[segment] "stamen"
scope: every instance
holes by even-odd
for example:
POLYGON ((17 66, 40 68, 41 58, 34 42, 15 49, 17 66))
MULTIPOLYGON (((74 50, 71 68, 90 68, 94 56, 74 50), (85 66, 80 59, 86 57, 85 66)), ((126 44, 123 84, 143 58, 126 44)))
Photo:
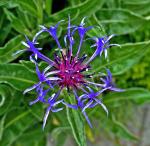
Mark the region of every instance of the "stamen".
POLYGON ((85 54, 79 59, 77 60, 81 63, 87 58, 87 54, 85 54))

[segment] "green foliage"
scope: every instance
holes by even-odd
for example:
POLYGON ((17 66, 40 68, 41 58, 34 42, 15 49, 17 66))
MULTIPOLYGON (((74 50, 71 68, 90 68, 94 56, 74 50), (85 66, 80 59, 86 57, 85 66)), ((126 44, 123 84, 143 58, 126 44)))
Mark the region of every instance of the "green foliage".
POLYGON ((14 52, 23 48, 23 47, 20 42, 24 39, 23 38, 21 35, 19 35, 13 38, 7 43, 6 43, 4 47, 0 47, 0 63, 8 63, 16 59, 17 57, 17 55, 13 55, 13 53, 16 53, 14 52))
POLYGON ((6 64, 0 64, 0 69, 1 67, 0 74, 0 82, 2 83, 6 83, 10 85, 14 88, 18 90, 21 90, 22 91, 28 87, 32 86, 35 82, 37 77, 36 76, 35 74, 26 69, 23 65, 17 64, 10 64, 4 65, 6 64))
MULTIPOLYGON (((28 102, 33 99, 37 95, 30 94, 23 96, 22 92, 27 88, 33 85, 37 81, 37 77, 34 71, 35 67, 32 62, 26 61, 27 58, 25 54, 19 54, 16 56, 12 55, 18 50, 25 49, 21 43, 24 39, 24 35, 27 35, 31 39, 39 29, 39 25, 44 25, 48 27, 55 24, 59 21, 63 19, 65 20, 58 32, 60 38, 62 34, 64 34, 67 24, 67 20, 68 14, 70 14, 72 23, 78 24, 84 16, 88 16, 87 21, 88 25, 95 25, 94 29, 88 32, 88 36, 102 36, 108 34, 117 34, 113 41, 121 44, 121 48, 117 47, 110 48, 108 61, 98 58, 93 64, 95 71, 99 72, 107 67, 112 71, 119 86, 126 89, 126 91, 121 93, 107 93, 104 97, 104 102, 110 110, 111 115, 107 118, 102 111, 97 110, 89 111, 90 118, 97 121, 100 123, 91 130, 92 132, 98 130, 98 136, 99 134, 99 130, 98 126, 102 125, 106 135, 109 137, 113 134, 116 137, 121 141, 122 139, 131 140, 137 140, 137 136, 126 127, 127 120, 122 123, 122 118, 113 118, 120 114, 120 111, 112 113, 118 108, 121 110, 128 108, 128 106, 121 106, 125 103, 132 102, 134 106, 149 103, 150 99, 150 76, 149 67, 150 61, 149 57, 150 53, 150 40, 149 42, 150 34, 150 6, 150 0, 107 0, 68 0, 63 8, 54 13, 54 5, 60 5, 56 1, 48 0, 0 0, 0 68, 0 146, 39 146, 48 144, 49 134, 55 142, 55 146, 60 146, 64 145, 67 138, 71 133, 79 146, 86 146, 86 135, 89 135, 88 130, 85 130, 86 123, 80 113, 71 109, 66 108, 66 112, 54 115, 55 117, 51 114, 45 131, 42 131, 41 125, 44 114, 44 107, 39 104, 28 108, 28 102)), ((42 41, 42 48, 49 43, 53 43, 46 34, 42 36, 46 41, 42 41)), ((89 47, 89 44, 85 42, 85 47, 89 56, 93 51, 93 49, 89 47)), ((74 104, 74 99, 69 96, 67 100, 74 104)), ((52 57, 53 51, 48 51, 48 56, 52 57)), ((41 63, 41 69, 45 64, 41 63)), ((114 140, 114 145, 118 145, 117 144, 114 140)), ((56 48, 56 44, 52 47, 56 48)), ((123 117, 127 115, 122 114, 123 117)))
MULTIPOLYGON (((70 109, 67 107, 67 115, 68 121, 72 130, 74 137, 78 145, 82 146, 86 146, 86 143, 85 132, 83 120, 81 116, 81 113, 80 112, 76 110, 70 109)), ((70 97, 68 97, 71 104, 74 104, 75 102, 74 97, 68 96, 70 97)), ((66 95, 65 93, 64 95, 66 95)))
POLYGON ((145 24, 149 22, 148 21, 147 19, 136 14, 128 10, 122 9, 102 9, 96 12, 97 19, 101 20, 101 24, 105 26, 110 34, 121 34, 119 35, 131 33, 137 30, 145 24))
POLYGON ((110 93, 105 96, 105 103, 110 104, 112 104, 114 102, 120 102, 126 100, 131 100, 139 104, 147 103, 150 102, 150 91, 147 90, 143 88, 128 88, 130 89, 125 89, 127 90, 121 93, 123 94, 112 92, 114 93, 110 93))
POLYGON ((112 132, 116 134, 115 135, 121 138, 129 140, 138 140, 138 138, 132 133, 127 129, 129 128, 126 128, 123 124, 118 121, 116 121, 113 117, 113 123, 112 132))
MULTIPOLYGON (((147 51, 149 50, 150 46, 150 41, 145 41, 147 42, 142 42, 126 44, 121 45, 121 47, 115 47, 111 48, 110 52, 110 56, 109 61, 101 61, 100 66, 96 68, 96 71, 100 71, 103 68, 107 67, 111 68, 111 71, 115 74, 121 74, 128 70, 129 69, 136 63, 140 60, 140 58, 144 56, 147 51), (114 55, 111 55, 112 54, 114 55)), ((97 62, 99 62, 99 59, 97 59, 97 62)), ((96 63, 95 64, 96 66, 96 63)))

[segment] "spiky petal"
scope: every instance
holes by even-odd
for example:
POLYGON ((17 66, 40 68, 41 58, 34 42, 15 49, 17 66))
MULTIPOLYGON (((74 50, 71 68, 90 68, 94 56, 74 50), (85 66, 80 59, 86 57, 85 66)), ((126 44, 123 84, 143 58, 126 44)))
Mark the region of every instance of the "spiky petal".
POLYGON ((94 53, 87 62, 87 64, 91 62, 94 58, 98 56, 98 55, 101 56, 104 51, 105 57, 106 59, 108 56, 108 50, 106 50, 112 46, 119 46, 120 48, 120 45, 118 44, 109 44, 110 39, 116 35, 111 35, 107 37, 95 38, 96 37, 92 38, 95 40, 95 44, 90 47, 96 47, 96 49, 94 53))
POLYGON ((121 89, 116 88, 112 80, 111 72, 107 68, 107 75, 101 78, 98 83, 91 81, 92 76, 96 73, 93 74, 94 70, 92 70, 90 63, 99 55, 105 54, 105 59, 107 56, 107 49, 112 46, 119 46, 116 44, 109 44, 110 39, 115 35, 107 37, 98 38, 94 37, 89 39, 94 39, 95 44, 90 47, 96 47, 96 49, 92 56, 89 59, 86 54, 80 55, 83 41, 88 30, 93 26, 85 27, 84 17, 79 25, 72 25, 70 19, 70 15, 69 17, 66 35, 62 38, 64 38, 65 46, 64 50, 58 39, 57 33, 58 27, 61 21, 55 25, 48 28, 44 26, 40 26, 42 30, 38 31, 31 42, 26 36, 26 42, 21 42, 27 49, 22 50, 17 52, 24 52, 25 50, 31 52, 30 61, 35 64, 35 70, 39 81, 34 85, 24 91, 24 94, 32 90, 35 90, 37 94, 37 98, 33 101, 30 102, 30 106, 38 102, 48 105, 46 111, 43 121, 43 130, 45 126, 50 112, 60 112, 64 108, 57 105, 64 105, 72 109, 76 110, 80 110, 90 127, 92 128, 92 125, 88 117, 87 110, 93 108, 98 105, 102 107, 108 115, 108 111, 102 100, 101 96, 106 90, 121 91, 121 89), (53 39, 55 40, 58 47, 61 51, 54 53, 54 60, 52 60, 40 52, 41 48, 35 47, 39 44, 37 43, 38 37, 44 32, 48 32, 53 39), (73 94, 76 101, 75 103, 69 103, 63 98, 67 98, 64 96, 59 96, 64 89, 67 90, 69 95, 73 94), (74 55, 73 49, 75 41, 75 32, 77 31, 79 35, 79 44, 77 49, 77 53, 74 55), (40 59, 48 64, 46 68, 41 71, 38 63, 40 59), (96 87, 96 89, 93 88, 96 87))

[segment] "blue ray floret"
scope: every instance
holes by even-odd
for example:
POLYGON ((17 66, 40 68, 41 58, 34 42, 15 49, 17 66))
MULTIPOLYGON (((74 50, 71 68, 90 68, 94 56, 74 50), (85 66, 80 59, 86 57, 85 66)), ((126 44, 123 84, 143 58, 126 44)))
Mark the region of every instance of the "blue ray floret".
POLYGON ((87 31, 91 30, 94 26, 84 27, 85 23, 85 19, 84 17, 79 25, 71 25, 70 15, 69 17, 66 35, 63 37, 64 41, 64 46, 60 43, 57 35, 57 31, 61 21, 54 26, 50 26, 48 29, 44 26, 40 26, 41 30, 35 34, 32 41, 26 36, 26 42, 22 42, 26 49, 18 51, 17 53, 27 51, 31 53, 30 57, 30 61, 32 61, 35 65, 35 70, 39 81, 34 85, 24 91, 24 94, 30 92, 31 90, 35 90, 37 94, 37 98, 33 101, 30 102, 30 105, 34 104, 38 102, 45 104, 47 107, 43 122, 43 129, 45 127, 49 113, 52 112, 58 112, 62 110, 64 105, 75 110, 80 110, 90 127, 93 127, 88 117, 87 112, 88 109, 91 109, 99 105, 99 106, 103 108, 108 116, 108 109, 104 104, 102 100, 102 96, 103 92, 108 91, 106 90, 120 92, 124 90, 117 88, 113 82, 111 73, 109 69, 106 69, 106 75, 100 78, 97 82, 93 82, 95 72, 92 69, 91 63, 97 56, 101 57, 104 52, 106 58, 108 57, 107 52, 109 47, 114 46, 120 46, 117 44, 110 44, 110 39, 115 35, 111 35, 107 37, 93 37, 86 40, 91 40, 95 42, 91 47, 95 47, 94 53, 88 58, 86 54, 81 54, 82 45, 85 41, 87 31), (60 51, 56 51, 54 54, 54 59, 50 59, 45 55, 41 53, 41 48, 36 47, 38 44, 38 39, 40 35, 44 33, 44 32, 48 32, 55 41, 60 51), (69 95, 73 94, 76 101, 76 103, 72 104, 68 102, 64 96, 60 96, 64 89, 67 90, 69 95), (46 62, 47 66, 42 72, 39 65, 40 60, 46 62), (77 50, 73 51, 75 42, 79 42, 77 50), (75 37, 78 37, 79 41, 76 41, 75 37), (78 32, 78 36, 74 35, 78 32))
POLYGON ((99 55, 100 57, 104 51, 105 57, 106 59, 108 56, 108 48, 112 47, 113 46, 119 46, 120 48, 120 45, 118 44, 109 44, 110 39, 116 35, 111 35, 107 37, 95 38, 97 37, 91 38, 91 39, 95 40, 95 44, 94 44, 90 47, 96 47, 96 49, 92 56, 90 58, 87 63, 90 63, 93 59, 99 55))

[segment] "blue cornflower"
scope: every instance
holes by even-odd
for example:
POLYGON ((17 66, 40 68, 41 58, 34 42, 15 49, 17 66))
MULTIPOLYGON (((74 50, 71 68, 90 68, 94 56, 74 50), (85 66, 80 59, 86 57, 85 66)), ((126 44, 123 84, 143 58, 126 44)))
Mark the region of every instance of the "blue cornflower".
POLYGON ((80 37, 80 41, 77 52, 76 56, 78 57, 78 56, 80 52, 81 47, 84 39, 84 37, 87 31, 93 28, 93 26, 85 27, 83 26, 85 25, 84 20, 87 18, 85 17, 84 17, 81 22, 79 26, 76 26, 72 33, 73 35, 74 33, 77 29, 80 37))
POLYGON ((112 79, 112 75, 109 69, 107 69, 107 75, 104 77, 99 79, 103 82, 101 83, 96 83, 88 81, 88 83, 94 85, 98 87, 101 87, 103 92, 106 90, 109 90, 118 92, 122 92, 125 90, 117 88, 112 79))
POLYGON ((38 58, 46 62, 50 65, 53 65, 55 63, 53 61, 38 51, 42 50, 42 48, 36 48, 35 45, 39 43, 31 41, 30 41, 28 37, 26 36, 25 35, 26 41, 27 42, 22 41, 22 43, 26 48, 27 49, 20 50, 14 53, 13 55, 20 54, 18 53, 27 52, 25 51, 31 52, 31 56, 35 56, 36 60, 38 58))
POLYGON ((87 62, 88 63, 92 61, 95 57, 99 55, 100 57, 104 51, 105 57, 106 59, 108 55, 108 53, 107 49, 113 46, 119 46, 120 48, 120 45, 118 44, 109 44, 110 39, 116 35, 113 35, 115 34, 111 35, 107 37, 98 38, 94 37, 90 39, 96 40, 95 41, 95 45, 94 43, 91 47, 96 47, 96 49, 94 53, 87 62))
POLYGON ((44 90, 44 88, 45 87, 41 86, 37 88, 36 87, 36 91, 38 95, 38 96, 35 100, 30 102, 29 105, 32 105, 40 101, 41 102, 45 103, 46 102, 45 97, 49 91, 51 89, 44 90))
POLYGON ((87 87, 89 91, 88 93, 86 90, 83 90, 85 93, 79 97, 79 99, 81 102, 84 98, 86 102, 87 100, 87 102, 83 109, 82 110, 83 113, 87 108, 91 107, 95 107, 97 104, 101 105, 104 110, 105 110, 108 116, 108 111, 106 107, 102 102, 102 100, 99 100, 98 97, 101 93, 105 91, 104 89, 100 90, 97 92, 96 92, 91 88, 87 86, 87 87))
POLYGON ((43 130, 46 124, 47 119, 50 111, 54 112, 58 112, 64 109, 62 108, 57 108, 56 110, 56 107, 58 104, 63 102, 63 99, 57 101, 57 99, 59 96, 62 89, 62 88, 55 94, 56 93, 52 94, 52 96, 48 98, 48 100, 44 103, 48 104, 48 107, 45 114, 43 122, 43 130))
POLYGON ((56 42, 58 46, 59 49, 63 49, 62 48, 59 42, 57 35, 57 31, 59 24, 63 21, 65 20, 63 20, 59 21, 55 26, 50 26, 50 28, 49 29, 42 25, 40 25, 41 29, 34 37, 33 40, 33 42, 36 42, 39 35, 44 32, 48 32, 56 42))
POLYGON ((59 72, 60 71, 51 71, 51 72, 49 71, 52 66, 50 65, 45 68, 43 72, 40 71, 37 63, 32 57, 33 56, 30 56, 30 60, 35 63, 36 69, 36 73, 38 77, 39 81, 39 82, 32 86, 33 87, 28 88, 23 92, 24 94, 34 89, 38 90, 37 91, 41 89, 39 88, 43 88, 43 83, 47 83, 45 84, 49 85, 50 88, 53 88, 53 86, 51 82, 54 81, 61 79, 57 77, 49 77, 49 76, 59 72))
POLYGON ((108 90, 106 89, 110 90, 118 92, 121 92, 125 90, 117 88, 116 87, 116 86, 113 81, 112 79, 112 75, 109 69, 107 69, 107 76, 104 78, 100 78, 103 83, 103 84, 102 88, 106 90, 108 90))
POLYGON ((57 35, 57 30, 59 25, 61 21, 54 26, 50 26, 48 29, 44 26, 40 26, 42 30, 38 31, 31 42, 26 36, 26 42, 22 43, 27 47, 22 51, 27 51, 31 52, 30 60, 35 64, 36 72, 39 81, 34 85, 23 92, 26 93, 34 89, 38 93, 37 97, 34 101, 30 102, 30 105, 35 104, 33 103, 39 102, 47 105, 47 107, 43 122, 43 128, 45 127, 49 112, 57 112, 63 110, 63 107, 59 108, 56 108, 57 105, 61 103, 75 110, 81 110, 82 113, 90 126, 93 127, 86 113, 86 109, 91 109, 98 105, 100 105, 106 112, 108 115, 108 111, 105 105, 104 105, 100 96, 103 92, 107 90, 118 91, 123 91, 117 88, 112 81, 112 77, 111 73, 107 68, 107 75, 100 79, 98 83, 91 82, 92 75, 93 75, 92 71, 92 67, 89 62, 93 61, 99 54, 100 56, 104 53, 107 58, 107 49, 112 46, 119 46, 116 44, 109 44, 109 41, 114 35, 107 37, 98 38, 94 37, 90 39, 95 40, 95 44, 90 47, 96 47, 96 49, 92 56, 88 58, 86 54, 80 55, 82 47, 83 41, 85 37, 88 30, 90 30, 94 26, 84 27, 85 23, 84 22, 85 18, 83 18, 81 22, 78 26, 76 25, 71 25, 70 16, 69 17, 66 35, 64 37, 64 47, 59 41, 57 35), (44 55, 40 52, 41 48, 36 47, 38 43, 38 37, 44 32, 48 32, 53 39, 55 40, 57 45, 60 50, 54 54, 54 61, 44 55), (70 94, 74 94, 76 101, 74 104, 66 103, 64 97, 59 96, 65 87, 70 94), (75 37, 74 34, 77 30, 80 39, 77 51, 77 53, 73 54, 73 49, 75 41, 75 37), (49 65, 42 71, 39 70, 38 63, 39 60, 46 62, 49 65), (55 93, 51 95, 54 90, 52 89, 54 88, 59 90, 55 93), (93 88, 93 85, 97 87, 98 90, 96 92, 93 88))

